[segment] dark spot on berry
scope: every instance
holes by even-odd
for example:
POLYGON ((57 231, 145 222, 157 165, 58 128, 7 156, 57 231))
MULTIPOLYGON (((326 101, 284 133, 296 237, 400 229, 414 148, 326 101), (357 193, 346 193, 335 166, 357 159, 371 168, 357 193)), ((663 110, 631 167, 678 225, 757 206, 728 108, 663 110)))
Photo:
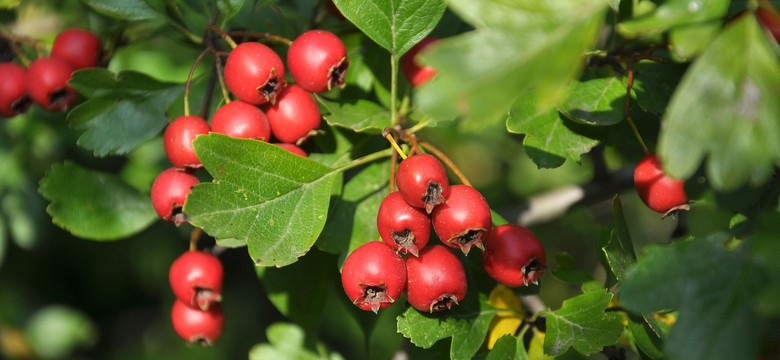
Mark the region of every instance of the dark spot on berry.
POLYGON ((49 110, 66 110, 69 106, 75 96, 74 94, 70 92, 67 88, 64 87, 51 93, 49 97, 49 110))
POLYGON ((329 79, 327 85, 328 91, 334 87, 343 87, 344 85, 346 73, 349 65, 349 62, 345 56, 335 65, 329 69, 329 79))
POLYGON ((406 229, 400 232, 391 231, 391 236, 394 242, 402 248, 407 249, 414 244, 415 235, 408 229, 406 229))
POLYGON ((12 110, 14 114, 20 114, 26 112, 29 107, 31 106, 32 102, 30 98, 26 95, 26 94, 14 101, 11 105, 11 110, 12 110))
POLYGON ((452 304, 458 305, 457 298, 452 294, 445 294, 441 296, 431 304, 431 312, 449 310, 454 305, 452 304))
POLYGON ((435 206, 446 202, 446 200, 442 194, 443 189, 440 183, 432 181, 429 181, 427 186, 426 193, 421 199, 425 205, 425 209, 428 214, 430 214, 435 206))
POLYGON ((269 77, 266 83, 258 88, 261 92, 263 96, 269 103, 274 104, 278 95, 278 91, 282 84, 279 80, 275 69, 272 69, 269 77))

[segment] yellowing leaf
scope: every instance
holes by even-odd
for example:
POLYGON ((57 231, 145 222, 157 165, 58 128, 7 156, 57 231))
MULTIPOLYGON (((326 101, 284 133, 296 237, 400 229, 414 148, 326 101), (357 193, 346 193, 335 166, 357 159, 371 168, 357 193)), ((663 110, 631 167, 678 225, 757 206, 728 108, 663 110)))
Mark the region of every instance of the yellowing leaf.
POLYGON ((488 339, 487 348, 492 349, 498 339, 505 335, 513 336, 522 323, 525 312, 519 300, 518 296, 507 287, 502 285, 497 285, 491 292, 488 299, 488 304, 498 309, 497 314, 491 322, 488 332, 488 339))

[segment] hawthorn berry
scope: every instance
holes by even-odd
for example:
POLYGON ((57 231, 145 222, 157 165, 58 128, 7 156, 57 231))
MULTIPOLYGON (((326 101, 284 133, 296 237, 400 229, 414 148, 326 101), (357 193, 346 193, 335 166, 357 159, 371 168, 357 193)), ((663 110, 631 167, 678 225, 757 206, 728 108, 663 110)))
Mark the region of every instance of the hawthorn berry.
POLYGON ((467 280, 464 268, 458 257, 446 247, 439 245, 433 245, 422 249, 417 257, 409 257, 405 259, 407 274, 406 294, 408 302, 416 309, 423 312, 433 312, 446 310, 459 303, 466 296, 467 286, 467 280))
POLYGON ((396 191, 387 195, 380 204, 377 216, 377 222, 378 230, 383 241, 396 250, 418 256, 419 249, 422 249, 429 241, 431 229, 431 224, 429 216, 421 209, 411 206, 404 200, 400 192, 396 191))
POLYGON ((318 128, 321 122, 321 115, 318 107, 316 103, 309 92, 297 85, 289 85, 284 88, 279 95, 275 104, 266 107, 266 113, 271 130, 275 138, 284 143, 295 143, 306 136, 312 131, 318 128))
POLYGON ((646 205, 651 209, 659 213, 667 215, 677 210, 689 210, 689 205, 688 198, 685 192, 683 180, 675 179, 666 175, 663 171, 661 163, 656 154, 647 154, 637 165, 634 172, 634 179, 635 187, 639 196, 646 205))
POLYGON ((169 280, 172 290, 178 301, 205 311, 215 304, 221 302, 221 292, 223 280, 223 266, 217 257, 209 253, 197 251, 187 251, 174 260, 169 270, 169 280))
POLYGON ((446 202, 434 208, 431 217, 433 227, 437 235, 445 245, 455 248, 459 248, 467 255, 473 245, 483 249, 483 237, 492 229, 492 218, 488 203, 478 190, 468 185, 452 185, 446 202))
POLYGON ((224 325, 224 314, 220 305, 216 304, 205 311, 188 306, 185 302, 175 301, 171 311, 171 317, 173 328, 180 337, 191 344, 197 344, 206 346, 214 343, 221 335, 224 325))
POLYGON ((437 205, 445 203, 450 192, 450 188, 446 172, 443 166, 434 156, 427 154, 417 154, 402 160, 396 174, 396 183, 399 191, 406 202, 415 207, 424 208, 426 212, 430 214, 437 205))
POLYGON ((178 225, 186 220, 184 215, 181 210, 192 187, 200 182, 195 175, 180 169, 174 168, 168 168, 160 173, 153 182, 151 189, 151 198, 153 206, 159 217, 167 221, 172 221, 178 225))
POLYGON ((501 284, 512 287, 524 286, 530 283, 536 284, 545 269, 546 259, 544 248, 540 241, 530 229, 515 224, 505 224, 494 227, 486 237, 484 243, 485 250, 482 255, 483 266, 488 274, 501 284))
POLYGON ((437 74, 437 70, 431 66, 419 64, 416 58, 417 54, 431 44, 439 40, 438 38, 432 37, 426 37, 418 43, 413 46, 410 50, 401 57, 401 69, 408 81, 415 87, 417 87, 427 82, 437 74))
POLYGON ((87 30, 73 28, 65 30, 58 34, 53 43, 51 53, 51 57, 58 58, 70 64, 75 70, 85 68, 94 67, 99 64, 102 48, 100 39, 93 33, 87 30))
POLYGON ((351 301, 362 310, 370 310, 376 313, 380 309, 391 305, 402 293, 407 281, 406 267, 403 258, 385 243, 380 241, 371 241, 353 250, 346 258, 342 268, 341 280, 345 292, 351 301))
POLYGON ((308 158, 308 154, 301 148, 298 146, 294 144, 286 143, 276 143, 274 144, 294 154, 299 155, 299 156, 308 158))
POLYGON ((30 101, 26 93, 26 73, 24 68, 14 63, 8 62, 4 62, 0 64, 0 116, 9 118, 25 112, 30 105, 30 101))
POLYGON ((200 168, 202 165, 196 154, 192 143, 196 136, 200 134, 208 134, 210 130, 209 124, 202 118, 198 116, 179 116, 168 125, 164 133, 164 147, 167 155, 174 167, 181 168, 200 168))
POLYGON ((234 100, 218 108, 215 112, 212 118, 212 131, 233 137, 254 139, 262 141, 266 141, 270 140, 271 130, 267 117, 260 108, 240 100, 234 100))
POLYGON ((285 70, 281 58, 268 46, 255 42, 246 42, 239 45, 229 53, 224 69, 224 74, 226 85, 232 93, 244 102, 257 105, 267 103, 274 103, 277 96, 285 84, 285 70))
POLYGON ((76 100, 76 92, 66 84, 70 79, 74 69, 71 65, 64 61, 57 58, 49 57, 41 57, 29 64, 27 71, 26 86, 29 97, 43 108, 52 111, 65 110, 76 100))
POLYGON ((323 30, 310 30, 302 34, 293 41, 289 48, 287 55, 287 63, 289 71, 296 83, 309 92, 317 93, 343 86, 349 62, 347 58, 346 49, 342 41, 333 33, 323 30))
POLYGON ((762 5, 757 8, 755 13, 757 18, 763 27, 767 29, 772 35, 776 42, 780 42, 780 14, 773 8, 762 5))

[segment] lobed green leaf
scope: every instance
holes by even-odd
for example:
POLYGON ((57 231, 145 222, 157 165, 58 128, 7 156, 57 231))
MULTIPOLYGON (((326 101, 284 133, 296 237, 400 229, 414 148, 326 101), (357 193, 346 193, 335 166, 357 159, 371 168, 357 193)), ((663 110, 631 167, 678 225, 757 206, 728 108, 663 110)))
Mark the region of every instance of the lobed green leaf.
POLYGON ((590 355, 599 351, 605 346, 616 344, 623 330, 623 317, 618 313, 604 312, 613 296, 607 289, 591 291, 564 301, 562 307, 556 311, 546 311, 546 331, 544 343, 544 350, 545 354, 556 356, 564 353, 571 347, 585 355, 590 355))

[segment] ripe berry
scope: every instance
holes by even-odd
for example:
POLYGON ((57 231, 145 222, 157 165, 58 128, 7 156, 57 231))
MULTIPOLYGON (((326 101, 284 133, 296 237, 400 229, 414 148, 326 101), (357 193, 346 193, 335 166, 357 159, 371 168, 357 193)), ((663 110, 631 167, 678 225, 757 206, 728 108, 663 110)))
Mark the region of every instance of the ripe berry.
POLYGON ((195 152, 192 143, 196 136, 200 134, 208 134, 210 130, 208 123, 202 118, 198 116, 179 116, 168 125, 164 133, 164 145, 167 156, 173 165, 178 168, 200 168, 202 165, 195 152))
POLYGON ((385 197, 379 207, 377 218, 377 225, 382 240, 394 249, 405 253, 408 252, 415 256, 418 256, 418 251, 424 247, 429 241, 431 229, 431 223, 429 217, 422 209, 413 207, 403 200, 402 195, 397 191, 391 193, 385 197))
POLYGON ((239 100, 234 100, 229 103, 224 105, 217 109, 212 118, 212 131, 233 137, 255 139, 267 142, 270 138, 271 130, 266 115, 258 107, 239 100))
POLYGON ((483 249, 483 236, 492 229, 492 220, 489 205, 480 192, 470 186, 464 185, 454 185, 450 187, 450 192, 446 203, 436 207, 430 215, 435 232, 445 245, 455 248, 460 248, 466 255, 473 245, 483 249))
POLYGON ((453 304, 457 304, 466 296, 467 286, 467 281, 464 268, 458 257, 447 248, 440 245, 433 245, 423 249, 417 257, 410 257, 406 258, 407 280, 407 300, 416 309, 423 312, 443 311, 451 308, 453 304))
POLYGON ((426 37, 418 43, 413 46, 409 51, 402 56, 401 61, 401 69, 407 79, 414 87, 418 87, 434 77, 437 73, 436 69, 427 65, 420 65, 415 58, 418 53, 431 44, 439 40, 438 38, 430 37, 426 37))
POLYGON ((171 311, 171 318, 174 329, 179 336, 190 344, 197 344, 206 346, 213 344, 220 337, 224 324, 224 314, 221 307, 217 304, 206 311, 191 307, 180 301, 175 301, 171 311))
POLYGON ((178 300, 188 305, 205 311, 215 304, 221 301, 221 293, 223 278, 223 266, 217 257, 209 253, 194 251, 187 251, 176 259, 172 264, 169 271, 169 281, 174 294, 178 300))
POLYGON ((780 14, 773 8, 762 5, 757 8, 755 13, 759 21, 773 36, 776 42, 780 42, 780 14))
POLYGON ((659 213, 667 215, 672 212, 678 210, 688 210, 689 208, 687 196, 684 189, 684 181, 672 178, 666 175, 663 171, 662 166, 658 158, 655 154, 648 154, 638 163, 634 173, 634 182, 638 194, 644 203, 651 209, 659 213))
POLYGON ((232 93, 243 101, 252 104, 274 103, 278 94, 281 90, 285 83, 285 70, 281 58, 268 46, 254 42, 246 42, 239 45, 229 53, 224 70, 226 84, 232 93))
POLYGON ((41 57, 32 62, 28 68, 26 85, 28 94, 32 100, 45 109, 52 111, 62 110, 66 110, 76 98, 76 94, 74 90, 67 85, 73 71, 73 67, 69 64, 59 59, 51 57, 41 57))
POLYGON ((51 52, 51 56, 62 60, 70 64, 75 70, 85 68, 96 67, 99 63, 102 48, 100 39, 96 35, 89 31, 81 29, 67 29, 62 32, 55 38, 51 52))
POLYGON ((26 94, 26 73, 24 68, 14 63, 8 62, 0 63, 0 116, 7 117, 12 117, 21 113, 25 112, 30 105, 30 101, 26 94))
POLYGON ((271 130, 275 138, 284 143, 295 143, 300 139, 306 136, 313 130, 319 128, 321 121, 321 115, 318 107, 311 94, 298 85, 289 85, 284 88, 279 95, 276 103, 266 108, 266 113, 271 130))
POLYGON ((487 273, 501 284, 512 287, 527 285, 531 283, 536 284, 545 269, 546 259, 544 248, 539 240, 532 231, 522 226, 510 224, 505 224, 494 227, 484 241, 485 250, 482 256, 483 265, 487 273))
POLYGON ((348 255, 343 265, 341 277, 343 287, 350 300, 361 309, 374 311, 375 313, 380 309, 391 305, 402 293, 407 281, 406 269, 403 259, 384 242, 376 241, 371 241, 357 248, 348 255))
POLYGON ((311 30, 302 34, 291 43, 287 56, 287 64, 290 72, 296 83, 306 90, 315 93, 323 92, 333 88, 343 86, 347 69, 349 64, 344 44, 337 36, 330 32, 322 30, 311 30))
POLYGON ((154 181, 151 188, 151 198, 154 209, 161 218, 167 221, 172 221, 178 225, 187 220, 181 210, 192 187, 200 182, 198 178, 192 174, 182 170, 174 168, 168 168, 159 174, 154 181))
POLYGON ((292 153, 300 156, 308 158, 308 154, 302 149, 298 146, 294 144, 286 143, 275 143, 275 145, 287 150, 292 153))
POLYGON ((428 154, 420 154, 406 158, 400 164, 396 176, 396 183, 399 191, 406 202, 415 207, 424 208, 429 215, 436 205, 445 203, 450 191, 450 188, 446 172, 442 164, 434 157, 428 154))

